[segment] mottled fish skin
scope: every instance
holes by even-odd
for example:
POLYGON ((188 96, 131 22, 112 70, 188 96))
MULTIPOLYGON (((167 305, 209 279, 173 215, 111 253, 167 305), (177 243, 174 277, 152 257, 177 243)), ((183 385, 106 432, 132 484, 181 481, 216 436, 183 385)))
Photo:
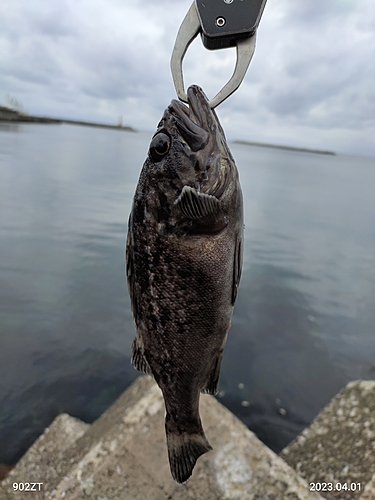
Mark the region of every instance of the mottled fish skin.
POLYGON ((132 362, 137 369, 153 376, 162 391, 166 408, 165 424, 171 473, 176 482, 183 483, 189 478, 199 456, 212 449, 205 436, 199 414, 199 392, 216 394, 223 351, 229 328, 241 272, 242 260, 243 222, 242 195, 236 167, 215 112, 209 108, 206 96, 198 86, 191 86, 188 90, 189 108, 175 99, 166 110, 151 143, 149 153, 140 175, 129 220, 126 255, 128 284, 137 333, 132 345, 132 362))

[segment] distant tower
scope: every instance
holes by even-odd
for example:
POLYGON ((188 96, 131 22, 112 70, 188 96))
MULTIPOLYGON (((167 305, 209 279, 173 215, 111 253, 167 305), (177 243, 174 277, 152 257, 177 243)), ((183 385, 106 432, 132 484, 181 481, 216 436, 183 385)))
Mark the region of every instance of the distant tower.
POLYGON ((122 122, 123 117, 121 116, 119 116, 118 123, 118 127, 121 128, 122 128, 123 125, 122 122))

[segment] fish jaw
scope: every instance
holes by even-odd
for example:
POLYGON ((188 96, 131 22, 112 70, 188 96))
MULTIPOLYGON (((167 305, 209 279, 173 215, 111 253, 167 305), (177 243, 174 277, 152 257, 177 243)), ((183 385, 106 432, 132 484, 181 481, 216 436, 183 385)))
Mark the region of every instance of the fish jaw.
POLYGON ((207 99, 204 93, 200 87, 194 85, 189 88, 187 93, 188 97, 189 108, 179 101, 173 100, 167 110, 171 115, 179 134, 187 144, 194 156, 195 181, 198 181, 199 189, 206 194, 216 194, 210 191, 210 185, 221 176, 221 158, 224 150, 223 145, 225 138, 215 112, 209 107, 207 99))

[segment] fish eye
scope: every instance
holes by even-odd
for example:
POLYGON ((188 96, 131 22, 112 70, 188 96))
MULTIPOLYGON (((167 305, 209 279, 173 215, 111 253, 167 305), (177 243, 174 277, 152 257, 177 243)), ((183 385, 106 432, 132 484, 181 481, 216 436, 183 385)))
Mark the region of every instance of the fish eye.
POLYGON ((151 142, 149 151, 151 156, 154 161, 160 161, 169 152, 170 146, 171 141, 169 136, 161 132, 153 138, 151 142))

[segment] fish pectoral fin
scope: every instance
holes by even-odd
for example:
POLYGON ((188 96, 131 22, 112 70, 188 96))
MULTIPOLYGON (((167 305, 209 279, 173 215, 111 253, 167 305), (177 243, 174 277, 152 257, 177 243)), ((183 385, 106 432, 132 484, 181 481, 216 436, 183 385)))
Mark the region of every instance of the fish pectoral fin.
POLYGON ((132 346, 132 353, 131 362, 136 369, 146 374, 153 376, 151 369, 146 359, 144 354, 143 343, 140 338, 138 333, 133 341, 132 346))
POLYGON ((209 215, 215 215, 221 213, 221 208, 219 200, 213 196, 198 192, 196 189, 189 186, 184 186, 181 193, 175 202, 175 203, 188 218, 195 220, 200 219, 209 215))
POLYGON ((184 186, 181 193, 175 202, 185 216, 194 222, 194 226, 198 229, 216 232, 222 229, 226 226, 227 222, 222 210, 220 201, 215 196, 204 194, 189 186, 184 186))
POLYGON ((213 395, 216 395, 218 391, 219 378, 221 365, 223 354, 223 350, 220 350, 217 356, 214 358, 207 382, 203 389, 200 392, 213 395))

